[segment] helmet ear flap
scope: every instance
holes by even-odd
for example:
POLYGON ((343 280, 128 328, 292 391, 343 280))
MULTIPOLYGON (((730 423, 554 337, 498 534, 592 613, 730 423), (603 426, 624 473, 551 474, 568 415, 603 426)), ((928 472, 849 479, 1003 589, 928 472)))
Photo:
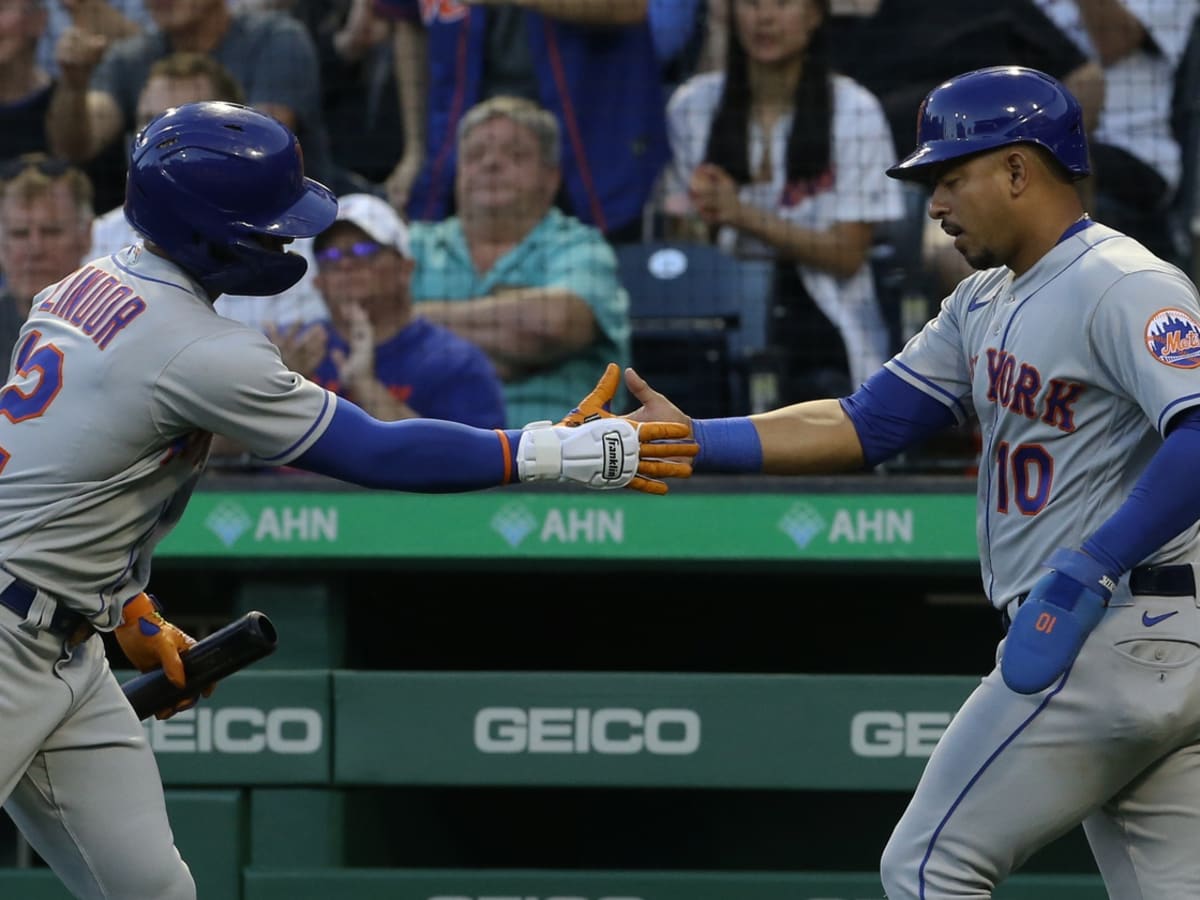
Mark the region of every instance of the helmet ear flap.
MULTIPOLYGON (((236 257, 229 246, 220 244, 212 241, 207 241, 208 252, 217 263, 231 264, 236 262, 236 257)), ((203 240, 199 235, 197 240, 203 240)))

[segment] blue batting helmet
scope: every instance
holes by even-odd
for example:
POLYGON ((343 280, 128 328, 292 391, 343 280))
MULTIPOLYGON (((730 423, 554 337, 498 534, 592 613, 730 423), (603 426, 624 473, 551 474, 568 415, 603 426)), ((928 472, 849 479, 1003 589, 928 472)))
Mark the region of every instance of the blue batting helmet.
POLYGON ((928 178, 932 167, 973 154, 1017 143, 1035 143, 1047 149, 1075 181, 1090 174, 1088 151, 1079 101, 1058 81, 1043 72, 1021 66, 996 66, 972 71, 948 80, 932 90, 921 104, 918 117, 916 150, 886 172, 895 179, 920 181, 928 178))
POLYGON ((304 275, 308 264, 301 255, 273 247, 262 239, 312 237, 333 223, 338 203, 327 187, 305 176, 300 143, 288 128, 269 116, 235 103, 204 101, 171 108, 153 120, 134 138, 128 171, 124 212, 131 225, 214 294, 274 295, 292 286, 304 275))

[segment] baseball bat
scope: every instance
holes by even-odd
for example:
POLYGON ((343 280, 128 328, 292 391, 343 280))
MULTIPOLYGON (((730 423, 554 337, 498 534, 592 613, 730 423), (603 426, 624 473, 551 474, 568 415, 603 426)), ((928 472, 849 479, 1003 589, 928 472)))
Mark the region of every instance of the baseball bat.
POLYGON ((184 689, 173 685, 161 668, 143 673, 124 683, 122 687, 139 720, 143 720, 186 699, 193 699, 209 686, 273 652, 278 644, 276 630, 267 616, 260 611, 251 611, 199 641, 181 654, 186 680, 184 689))

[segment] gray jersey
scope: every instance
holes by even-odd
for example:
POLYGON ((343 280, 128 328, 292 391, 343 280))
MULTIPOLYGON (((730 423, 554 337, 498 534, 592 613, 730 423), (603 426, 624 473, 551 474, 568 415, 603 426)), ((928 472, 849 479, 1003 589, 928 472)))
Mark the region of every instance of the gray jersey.
MULTIPOLYGON (((984 586, 997 609, 1030 588, 1042 573, 1041 563, 1056 546, 1077 547, 1124 502, 1162 440, 1162 434, 1173 415, 1200 403, 1200 307, 1194 287, 1178 269, 1158 259, 1133 240, 1097 223, 1062 241, 1019 279, 1005 267, 979 272, 964 280, 943 303, 939 314, 886 366, 892 373, 949 407, 960 421, 977 413, 983 438, 978 485, 978 531, 984 586), (1083 334, 1087 340, 1062 339, 1083 334)), ((1196 561, 1198 526, 1193 526, 1156 551, 1149 563, 1196 561)))
POLYGON ((211 434, 227 435, 269 462, 284 464, 302 453, 325 431, 336 404, 330 393, 285 368, 277 351, 261 333, 218 315, 200 287, 176 266, 136 246, 116 255, 98 259, 38 295, 17 343, 8 382, 0 394, 0 565, 13 575, 88 616, 103 630, 119 624, 121 603, 147 586, 152 548, 177 521, 206 462, 211 434))

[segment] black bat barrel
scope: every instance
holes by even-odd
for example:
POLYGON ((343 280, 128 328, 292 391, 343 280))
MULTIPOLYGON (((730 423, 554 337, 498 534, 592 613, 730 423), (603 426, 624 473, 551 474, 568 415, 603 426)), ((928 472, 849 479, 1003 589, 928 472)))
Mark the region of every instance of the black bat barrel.
POLYGON ((187 682, 182 690, 170 682, 162 668, 148 671, 124 683, 123 690, 139 720, 144 720, 159 711, 174 706, 183 700, 197 697, 205 688, 273 652, 278 644, 276 630, 267 616, 260 611, 251 611, 201 640, 181 655, 187 682))

